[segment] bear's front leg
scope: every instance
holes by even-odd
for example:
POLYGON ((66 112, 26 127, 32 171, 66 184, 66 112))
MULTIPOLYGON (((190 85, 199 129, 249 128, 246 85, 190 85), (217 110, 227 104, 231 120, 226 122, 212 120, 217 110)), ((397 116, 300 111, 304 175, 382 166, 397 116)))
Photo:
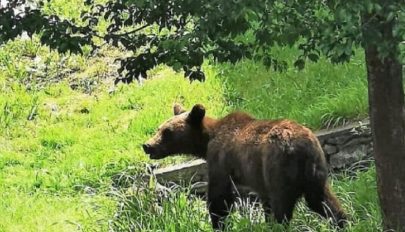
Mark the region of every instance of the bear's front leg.
POLYGON ((232 191, 232 187, 230 177, 223 177, 217 176, 210 178, 209 176, 208 191, 208 200, 207 202, 212 224, 214 230, 224 230, 224 221, 228 215, 234 201, 234 197, 232 191))
POLYGON ((262 206, 264 211, 265 219, 266 223, 270 223, 271 222, 273 217, 272 215, 272 213, 273 215, 272 210, 269 200, 262 200, 262 206))

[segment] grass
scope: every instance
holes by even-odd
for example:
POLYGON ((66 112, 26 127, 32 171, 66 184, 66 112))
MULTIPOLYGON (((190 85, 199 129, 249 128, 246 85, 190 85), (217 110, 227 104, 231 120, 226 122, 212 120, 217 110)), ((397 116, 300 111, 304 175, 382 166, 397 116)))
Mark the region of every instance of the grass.
MULTIPOLYGON (((367 113, 366 84, 363 59, 357 55, 350 64, 334 66, 323 60, 316 64, 311 64, 301 73, 290 67, 284 74, 267 70, 261 65, 252 61, 242 61, 236 65, 207 63, 203 67, 207 77, 206 83, 189 83, 181 74, 161 65, 148 74, 151 78, 141 83, 113 86, 112 81, 116 75, 113 61, 125 52, 116 49, 106 48, 96 57, 58 54, 39 44, 38 39, 18 40, 0 46, 0 219, 0 231, 120 231, 124 230, 141 231, 211 231, 204 201, 188 194, 188 188, 165 192, 157 191, 153 184, 141 182, 140 177, 152 163, 142 151, 140 145, 153 134, 158 125, 172 114, 172 104, 178 101, 190 109, 195 103, 203 103, 211 116, 220 117, 233 110, 245 110, 259 118, 292 118, 314 129, 335 126, 365 117, 367 113)), ((333 178, 333 186, 353 219, 346 231, 381 231, 381 221, 376 197, 375 168, 354 176, 345 174, 333 178)), ((263 221, 262 214, 253 207, 242 207, 241 213, 233 213, 229 221, 228 231, 262 231, 267 230, 284 231, 279 225, 266 225, 263 221)), ((329 224, 308 211, 301 203, 288 231, 330 231, 329 224)), ((78 17, 77 11, 68 10, 70 4, 77 5, 77 0, 65 5, 65 1, 60 0, 47 7, 47 11, 62 14, 69 18, 78 17)), ((281 55, 290 62, 295 55, 296 50, 278 48, 281 55)), ((156 164, 163 166, 183 161, 186 157, 167 159, 156 164)))
MULTIPOLYGON (((27 79, 27 74, 18 79, 13 77, 15 73, 7 64, 1 62, 0 87, 0 190, 1 194, 0 215, 0 230, 9 231, 71 231, 75 228, 82 230, 105 230, 108 225, 108 218, 114 214, 111 204, 116 199, 109 196, 113 177, 127 169, 134 173, 144 172, 148 159, 139 147, 154 131, 160 121, 170 116, 173 102, 180 102, 189 107, 197 101, 215 108, 211 114, 224 114, 223 87, 219 79, 212 78, 203 84, 195 82, 191 84, 179 74, 161 66, 151 73, 154 78, 146 81, 142 84, 121 85, 112 90, 108 80, 94 72, 90 78, 103 83, 94 86, 93 91, 89 92, 84 87, 71 89, 71 83, 95 67, 106 66, 105 59, 83 61, 81 57, 64 57, 44 52, 40 49, 37 57, 55 56, 49 67, 63 59, 71 59, 71 66, 67 65, 67 69, 74 69, 77 61, 84 62, 74 75, 61 78, 58 74, 49 78, 59 80, 54 83, 44 82, 40 79, 27 79)), ((1 48, 0 54, 9 53, 12 64, 29 64, 29 59, 20 54, 28 51, 24 49, 15 54, 10 52, 10 47, 21 46, 34 41, 14 41, 1 48)), ((207 66, 207 75, 214 76, 214 69, 207 66)), ((172 159, 164 163, 179 162, 179 159, 172 159)), ((37 75, 39 71, 32 74, 37 75)))
MULTIPOLYGON (((188 195, 188 189, 177 189, 170 191, 155 191, 150 187, 138 183, 128 192, 121 192, 117 195, 122 204, 111 224, 112 229, 119 231, 211 231, 208 214, 203 200, 197 197, 188 195)), ((332 177, 332 184, 337 194, 351 218, 347 226, 343 231, 354 231, 358 232, 369 231, 381 231, 382 229, 376 192, 375 175, 375 168, 371 169, 365 172, 359 172, 355 175, 343 174, 332 177)), ((265 224, 263 212, 260 207, 255 206, 254 202, 247 202, 239 201, 236 207, 228 219, 226 231, 289 231, 293 232, 304 231, 331 231, 335 230, 328 222, 310 211, 305 205, 303 201, 298 203, 293 219, 288 228, 278 224, 265 224)))
POLYGON ((48 193, 44 191, 35 191, 25 192, 24 190, 8 189, 1 189, 7 191, 2 193, 2 198, 0 202, 2 220, 0 224, 0 231, 13 231, 17 232, 22 231, 92 231, 96 230, 101 231, 105 231, 109 228, 105 219, 114 213, 115 207, 113 201, 105 196, 95 196, 83 194, 71 195, 48 193))
POLYGON ((242 61, 237 66, 227 65, 223 66, 223 76, 227 86, 225 94, 229 104, 232 108, 247 111, 260 118, 288 118, 293 119, 314 129, 338 126, 354 120, 366 118, 368 112, 367 91, 367 83, 363 57, 359 55, 354 56, 351 63, 332 66, 327 60, 322 59, 317 63, 308 63, 304 70, 298 71, 292 67, 293 58, 297 53, 295 49, 285 48, 277 48, 277 52, 281 54, 282 58, 289 61, 289 68, 285 73, 270 72, 262 65, 252 61, 242 61))

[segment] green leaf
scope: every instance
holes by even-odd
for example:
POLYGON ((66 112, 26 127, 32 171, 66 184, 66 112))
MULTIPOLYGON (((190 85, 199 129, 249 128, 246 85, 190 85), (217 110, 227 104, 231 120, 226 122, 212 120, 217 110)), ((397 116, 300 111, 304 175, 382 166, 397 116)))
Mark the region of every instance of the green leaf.
POLYGON ((317 62, 319 60, 319 56, 316 54, 312 53, 308 55, 308 58, 313 62, 317 62))
POLYGON ((294 66, 300 70, 302 70, 305 66, 305 60, 301 58, 299 59, 298 59, 294 62, 294 66))

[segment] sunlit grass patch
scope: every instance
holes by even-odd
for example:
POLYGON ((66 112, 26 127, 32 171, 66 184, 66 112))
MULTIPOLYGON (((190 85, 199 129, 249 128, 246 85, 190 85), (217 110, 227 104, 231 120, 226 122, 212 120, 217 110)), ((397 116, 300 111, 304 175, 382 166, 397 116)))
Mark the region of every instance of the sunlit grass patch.
MULTIPOLYGON (((367 116, 367 83, 363 58, 356 55, 351 63, 339 65, 333 65, 323 58, 317 63, 308 63, 306 68, 300 72, 291 66, 286 72, 281 73, 268 70, 261 64, 251 61, 243 61, 235 65, 222 65, 225 71, 221 74, 227 86, 225 94, 228 104, 234 109, 239 109, 247 111, 260 118, 290 118, 307 125, 315 129, 323 127, 335 127, 354 120, 363 118, 367 116)), ((297 50, 284 48, 282 52, 291 65, 293 59, 297 54, 297 50)))
POLYGON ((112 215, 114 203, 107 197, 102 195, 78 194, 74 196, 68 196, 49 194, 45 192, 32 192, 26 193, 8 188, 6 192, 2 189, 1 194, 0 205, 1 209, 0 214, 0 230, 13 232, 22 231, 50 231, 104 231, 108 230, 108 221, 104 219, 112 215))

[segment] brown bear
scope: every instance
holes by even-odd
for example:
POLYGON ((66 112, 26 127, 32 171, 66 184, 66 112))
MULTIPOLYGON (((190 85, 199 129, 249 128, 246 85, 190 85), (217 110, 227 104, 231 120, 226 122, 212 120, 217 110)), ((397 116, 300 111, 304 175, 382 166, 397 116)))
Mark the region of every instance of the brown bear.
POLYGON ((236 184, 248 186, 258 194, 264 208, 267 222, 271 213, 278 223, 287 222, 291 219, 296 202, 303 195, 309 208, 323 216, 332 219, 339 227, 343 227, 346 220, 346 215, 338 200, 332 192, 327 180, 328 169, 323 151, 317 138, 311 130, 290 120, 258 120, 245 113, 239 112, 232 113, 220 119, 216 119, 205 116, 205 108, 197 103, 190 112, 186 112, 180 105, 174 105, 174 116, 162 124, 155 135, 143 145, 144 152, 149 154, 151 159, 159 159, 176 154, 190 154, 205 159, 208 165, 208 206, 213 228, 218 229, 223 229, 223 221, 228 214, 234 200, 232 188, 236 184))

